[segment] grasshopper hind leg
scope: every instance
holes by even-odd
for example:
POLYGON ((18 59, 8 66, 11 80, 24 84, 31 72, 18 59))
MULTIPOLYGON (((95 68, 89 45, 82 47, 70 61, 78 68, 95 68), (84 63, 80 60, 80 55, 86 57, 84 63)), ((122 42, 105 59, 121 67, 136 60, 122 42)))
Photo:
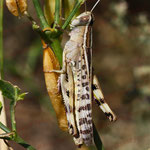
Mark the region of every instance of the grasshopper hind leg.
POLYGON ((110 121, 115 121, 117 119, 116 116, 110 108, 108 104, 107 104, 105 100, 101 89, 97 78, 94 74, 93 78, 93 82, 92 86, 93 92, 93 97, 95 98, 93 98, 100 108, 104 113, 110 121))

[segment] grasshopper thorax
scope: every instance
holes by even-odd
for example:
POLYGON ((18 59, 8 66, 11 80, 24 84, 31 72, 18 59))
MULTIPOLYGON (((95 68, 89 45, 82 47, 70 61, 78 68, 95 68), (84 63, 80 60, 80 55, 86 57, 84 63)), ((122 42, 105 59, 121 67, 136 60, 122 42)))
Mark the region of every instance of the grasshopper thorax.
POLYGON ((92 25, 94 21, 94 17, 92 13, 90 11, 86 11, 88 12, 85 12, 76 17, 71 23, 70 26, 72 28, 79 26, 81 26, 92 25))

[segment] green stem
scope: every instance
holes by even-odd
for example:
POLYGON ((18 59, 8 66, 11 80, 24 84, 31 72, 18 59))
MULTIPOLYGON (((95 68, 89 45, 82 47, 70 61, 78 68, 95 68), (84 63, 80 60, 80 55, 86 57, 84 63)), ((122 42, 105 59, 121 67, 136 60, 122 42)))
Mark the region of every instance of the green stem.
POLYGON ((59 24, 60 18, 60 0, 55 0, 55 21, 54 28, 59 24))
POLYGON ((61 28, 62 29, 56 32, 56 36, 54 37, 60 37, 60 36, 63 32, 68 26, 70 22, 74 16, 81 6, 85 0, 81 0, 77 1, 73 9, 70 14, 61 28))
POLYGON ((1 129, 7 133, 10 133, 12 131, 10 129, 0 122, 0 129, 1 129))
POLYGON ((44 43, 49 43, 50 42, 49 35, 44 33, 40 28, 40 27, 36 22, 30 15, 28 12, 23 13, 25 14, 27 18, 31 21, 32 25, 32 29, 38 33, 40 35, 41 39, 42 39, 46 42, 44 43))
POLYGON ((46 20, 40 5, 39 0, 33 0, 33 3, 36 10, 36 12, 39 18, 41 23, 42 29, 46 28, 50 28, 46 20))
POLYGON ((14 141, 28 150, 37 150, 35 148, 30 145, 25 141, 18 135, 16 134, 14 141))
POLYGON ((16 131, 16 127, 15 114, 15 103, 16 103, 13 99, 10 103, 10 115, 12 128, 12 131, 16 131))
POLYGON ((16 88, 15 93, 15 97, 12 101, 11 99, 10 106, 10 117, 11 119, 12 131, 15 131, 16 133, 16 126, 15 113, 15 109, 18 96, 17 98, 18 94, 18 92, 16 88))
POLYGON ((93 129, 94 139, 95 145, 97 149, 98 150, 104 150, 104 148, 101 140, 97 130, 93 122, 93 129))
POLYGON ((85 0, 81 0, 77 1, 73 9, 68 17, 62 27, 62 30, 60 30, 56 33, 56 37, 58 37, 63 33, 63 29, 64 31, 68 26, 70 22, 74 16, 81 6, 85 0))
POLYGON ((65 30, 69 24, 73 17, 81 6, 85 0, 81 0, 77 1, 77 2, 75 6, 68 17, 64 24, 63 23, 62 29, 65 30))
POLYGON ((0 77, 3 78, 3 2, 5 1, 1 0, 0 1, 0 77))

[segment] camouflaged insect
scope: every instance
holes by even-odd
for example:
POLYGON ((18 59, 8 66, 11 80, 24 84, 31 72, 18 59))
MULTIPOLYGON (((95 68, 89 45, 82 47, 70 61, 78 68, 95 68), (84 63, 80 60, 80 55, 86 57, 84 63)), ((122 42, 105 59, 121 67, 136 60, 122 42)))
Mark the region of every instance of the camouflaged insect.
POLYGON ((88 11, 81 14, 74 19, 70 24, 71 28, 70 37, 69 41, 65 45, 63 53, 63 66, 62 70, 54 70, 50 72, 54 72, 61 73, 60 80, 61 89, 64 101, 65 106, 69 132, 73 137, 75 144, 79 146, 83 144, 87 145, 91 145, 93 142, 93 132, 92 109, 92 100, 95 100, 104 113, 108 117, 110 121, 115 121, 116 117, 105 101, 100 87, 96 76, 93 76, 92 69, 92 27, 94 20, 93 14, 88 11))

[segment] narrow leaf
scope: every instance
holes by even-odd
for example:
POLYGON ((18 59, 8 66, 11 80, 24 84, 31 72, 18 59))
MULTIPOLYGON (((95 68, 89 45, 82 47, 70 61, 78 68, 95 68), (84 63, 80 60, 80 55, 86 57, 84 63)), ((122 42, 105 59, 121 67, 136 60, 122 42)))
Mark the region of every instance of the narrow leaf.
POLYGON ((20 87, 19 89, 16 85, 14 85, 7 81, 1 80, 0 81, 0 90, 2 91, 2 95, 11 100, 12 100, 16 102, 16 101, 23 100, 25 95, 28 93, 21 93, 20 87))

